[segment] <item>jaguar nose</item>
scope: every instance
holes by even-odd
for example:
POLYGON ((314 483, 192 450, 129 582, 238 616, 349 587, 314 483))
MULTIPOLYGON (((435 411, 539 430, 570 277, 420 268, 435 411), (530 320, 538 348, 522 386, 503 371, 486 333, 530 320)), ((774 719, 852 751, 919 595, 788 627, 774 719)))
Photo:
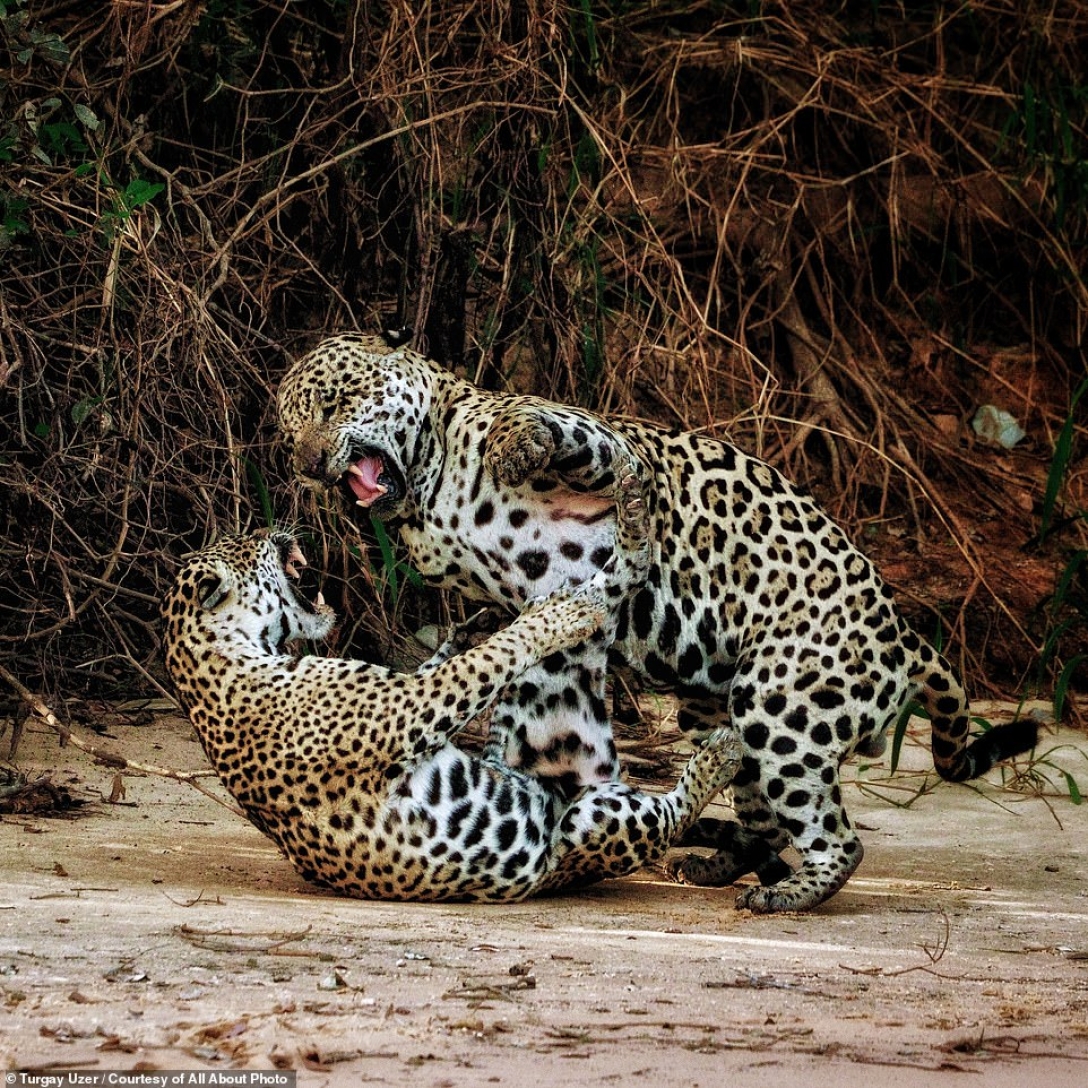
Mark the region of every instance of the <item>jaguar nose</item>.
POLYGON ((301 478, 311 482, 323 484, 327 482, 328 453, 326 449, 315 445, 300 445, 296 450, 294 456, 294 466, 296 474, 301 478))

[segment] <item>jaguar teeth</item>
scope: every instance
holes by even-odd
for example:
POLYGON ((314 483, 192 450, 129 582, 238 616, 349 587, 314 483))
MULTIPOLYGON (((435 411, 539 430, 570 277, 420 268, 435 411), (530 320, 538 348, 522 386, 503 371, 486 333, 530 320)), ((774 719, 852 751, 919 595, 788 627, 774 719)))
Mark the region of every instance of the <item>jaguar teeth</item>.
POLYGON ((296 580, 300 578, 300 574, 299 567, 306 567, 308 564, 297 543, 292 545, 284 564, 285 573, 291 578, 296 580))

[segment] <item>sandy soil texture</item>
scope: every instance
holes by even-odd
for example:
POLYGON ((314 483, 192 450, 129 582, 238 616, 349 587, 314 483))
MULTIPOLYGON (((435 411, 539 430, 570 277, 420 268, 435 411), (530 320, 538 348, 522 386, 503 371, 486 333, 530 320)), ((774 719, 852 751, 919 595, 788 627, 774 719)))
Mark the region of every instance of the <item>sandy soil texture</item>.
MULTIPOLYGON (((868 851, 862 868, 841 894, 813 914, 763 917, 733 910, 735 890, 680 888, 652 871, 569 896, 502 907, 405 905, 341 900, 305 884, 271 845, 237 815, 189 786, 156 777, 124 777, 124 798, 108 804, 115 774, 32 725, 18 750, 21 769, 51 768, 52 783, 93 801, 77 819, 8 814, 0 824, 0 1069, 296 1069, 302 1085, 365 1083, 443 1088, 494 1085, 810 1086, 1047 1085, 1088 1084, 1088 808, 1071 803, 1058 766, 1088 781, 1084 734, 1050 733, 1037 769, 1054 783, 1039 793, 935 784, 924 746, 910 744, 895 780, 879 768, 853 769, 846 795, 868 851)), ((115 725, 103 743, 133 758, 183 769, 206 765, 187 722, 161 715, 148 726, 115 725)))

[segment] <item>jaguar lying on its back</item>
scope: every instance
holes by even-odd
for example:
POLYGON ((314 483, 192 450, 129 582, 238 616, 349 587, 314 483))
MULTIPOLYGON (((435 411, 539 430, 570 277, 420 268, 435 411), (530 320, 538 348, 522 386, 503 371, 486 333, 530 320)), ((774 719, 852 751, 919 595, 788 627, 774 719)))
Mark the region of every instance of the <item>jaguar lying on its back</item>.
MULTIPOLYGON (((681 728, 697 734, 732 723, 742 743, 743 764, 732 785, 738 825, 702 821, 688 841, 720 848, 713 858, 688 857, 677 868, 678 879, 722 885, 754 870, 765 884, 738 895, 737 905, 760 911, 809 909, 835 893, 859 865, 863 849, 843 809, 838 765, 854 752, 880 754, 888 727, 915 696, 931 716, 933 762, 942 777, 961 782, 1034 745, 1036 728, 1027 721, 999 727, 971 741, 966 696, 947 662, 908 627, 871 564, 813 502, 769 466, 725 442, 592 415, 540 399, 484 393, 416 353, 370 337, 338 337, 324 343, 290 369, 278 394, 280 418, 298 476, 313 487, 343 484, 349 497, 382 518, 396 519, 411 560, 424 577, 468 596, 520 606, 531 597, 590 579, 610 554, 615 527, 605 497, 617 455, 633 457, 644 465, 652 554, 648 579, 621 606, 615 648, 621 659, 679 696, 681 728), (794 873, 775 855, 792 842, 802 857, 794 873)), ((601 716, 585 715, 585 743, 600 747, 601 716)), ((526 740, 499 738, 526 763, 526 740)))
POLYGON ((731 731, 718 731, 694 754, 674 791, 658 797, 615 783, 583 789, 571 802, 526 774, 461 753, 448 740, 526 668, 552 653, 590 637, 612 614, 607 592, 632 574, 621 556, 593 581, 533 603, 506 629, 456 657, 445 649, 416 675, 404 675, 362 662, 286 655, 285 642, 326 637, 334 623, 331 608, 304 602, 290 583, 303 559, 291 534, 265 531, 216 543, 187 560, 164 604, 167 670, 218 774, 254 824, 277 844, 305 878, 353 896, 382 899, 510 901, 625 874, 664 855, 674 835, 691 826, 706 803, 729 781, 738 764, 738 747, 731 731))

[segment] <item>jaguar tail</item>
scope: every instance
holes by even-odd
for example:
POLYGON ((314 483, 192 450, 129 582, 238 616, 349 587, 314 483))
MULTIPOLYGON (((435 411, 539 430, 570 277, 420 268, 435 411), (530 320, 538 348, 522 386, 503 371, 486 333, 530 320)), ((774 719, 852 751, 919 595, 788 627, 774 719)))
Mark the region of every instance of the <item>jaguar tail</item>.
POLYGON ((947 781, 962 782, 979 777, 1000 762, 1035 748, 1038 737, 1037 723, 1027 718, 993 727, 973 740, 970 736, 969 702, 963 688, 948 662, 933 648, 920 640, 911 676, 917 687, 915 697, 930 716, 932 758, 938 774, 947 781))

